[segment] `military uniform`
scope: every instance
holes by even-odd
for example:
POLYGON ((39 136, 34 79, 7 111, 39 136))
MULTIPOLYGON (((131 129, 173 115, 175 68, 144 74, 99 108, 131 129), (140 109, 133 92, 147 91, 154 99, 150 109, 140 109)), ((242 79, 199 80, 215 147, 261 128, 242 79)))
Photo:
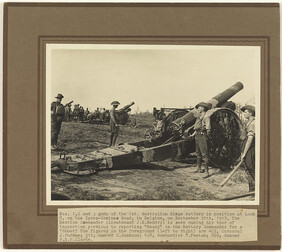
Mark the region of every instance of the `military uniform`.
MULTIPOLYGON (((209 153, 208 148, 208 134, 210 131, 210 118, 206 116, 206 112, 202 111, 197 118, 194 126, 195 134, 196 151, 197 157, 197 171, 200 172, 205 172, 205 169, 206 170, 208 174, 209 153), (203 163, 204 168, 202 171, 201 167, 203 163)), ((201 103, 196 106, 197 109, 200 106, 204 107, 208 111, 208 107, 206 103, 201 103)))
POLYGON ((71 119, 71 109, 70 105, 68 106, 66 106, 65 109, 65 117, 67 122, 69 122, 71 119))
MULTIPOLYGON (((56 101, 51 103, 51 143, 52 147, 53 147, 57 148, 57 144, 58 136, 60 132, 61 128, 61 125, 65 115, 65 109, 63 105, 60 102, 56 101)), ((63 96, 59 94, 56 98, 63 98, 63 96)))
POLYGON ((109 122, 110 126, 111 132, 112 133, 118 134, 119 132, 119 126, 117 126, 112 118, 113 117, 117 118, 116 117, 115 115, 115 111, 116 110, 112 109, 110 111, 110 124, 109 122))
POLYGON ((205 117, 206 113, 204 113, 198 118, 197 119, 194 128, 196 132, 195 138, 196 144, 197 164, 198 169, 200 170, 202 162, 203 160, 203 164, 205 168, 208 166, 209 159, 208 152, 208 145, 207 130, 210 130, 210 119, 207 117, 205 117))
MULTIPOLYGON (((252 142, 250 146, 245 155, 244 160, 245 169, 249 186, 249 190, 254 192, 255 188, 255 118, 253 117, 246 122, 244 134, 243 136, 242 153, 244 152, 245 148, 247 142, 249 137, 252 137, 252 142)), ((250 110, 254 112, 255 112, 253 106, 246 105, 248 106, 244 106, 241 110, 243 111, 246 109, 250 110)))
POLYGON ((114 106, 113 107, 110 111, 110 121, 109 123, 111 132, 110 141, 110 146, 114 146, 119 133, 119 126, 117 125, 116 118, 116 114, 115 109, 120 103, 117 101, 115 101, 110 104, 114 106))

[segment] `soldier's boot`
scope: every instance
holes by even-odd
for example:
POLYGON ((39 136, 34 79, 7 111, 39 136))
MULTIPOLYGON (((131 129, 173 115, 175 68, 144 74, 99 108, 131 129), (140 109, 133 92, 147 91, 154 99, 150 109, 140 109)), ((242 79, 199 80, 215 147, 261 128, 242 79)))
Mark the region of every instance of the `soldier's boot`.
POLYGON ((205 169, 204 170, 205 174, 204 174, 203 178, 208 178, 210 176, 209 171, 208 165, 206 163, 205 165, 205 169))
POLYGON ((197 164, 197 170, 196 168, 195 173, 200 173, 201 171, 201 166, 198 166, 197 164))
POLYGON ((255 186, 254 182, 249 182, 249 192, 254 192, 255 190, 255 186))
POLYGON ((249 170, 246 170, 247 177, 249 188, 249 192, 251 192, 255 191, 255 183, 254 179, 251 174, 249 170))
POLYGON ((248 177, 249 191, 250 192, 254 192, 255 190, 255 184, 254 180, 250 177, 248 177))
POLYGON ((195 173, 200 173, 201 171, 201 160, 198 160, 197 158, 197 170, 196 168, 195 173))
POLYGON ((112 145, 115 146, 116 145, 116 141, 118 136, 118 134, 114 134, 112 145))
POLYGON ((111 133, 110 138, 110 146, 109 144, 110 148, 113 144, 114 133, 111 133))

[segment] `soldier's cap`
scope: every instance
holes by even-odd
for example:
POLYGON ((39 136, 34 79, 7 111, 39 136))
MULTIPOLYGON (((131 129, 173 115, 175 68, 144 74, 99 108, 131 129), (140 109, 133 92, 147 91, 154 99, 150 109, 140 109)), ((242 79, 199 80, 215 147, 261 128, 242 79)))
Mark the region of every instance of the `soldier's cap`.
POLYGON ((204 107, 206 110, 206 111, 210 109, 210 105, 204 102, 202 102, 198 103, 195 107, 196 109, 200 106, 204 107))
POLYGON ((244 112, 246 110, 252 111, 255 117, 255 107, 251 105, 246 105, 242 107, 241 110, 242 111, 244 112))
POLYGON ((117 101, 114 101, 110 104, 113 105, 119 105, 121 104, 117 101))
POLYGON ((65 97, 61 94, 59 94, 54 98, 63 98, 65 97))

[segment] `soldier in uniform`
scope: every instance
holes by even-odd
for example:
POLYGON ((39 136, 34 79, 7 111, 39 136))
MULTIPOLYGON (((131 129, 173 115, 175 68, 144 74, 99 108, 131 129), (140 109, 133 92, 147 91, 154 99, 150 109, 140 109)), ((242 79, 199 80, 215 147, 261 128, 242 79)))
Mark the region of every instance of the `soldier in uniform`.
POLYGON ((101 108, 100 112, 99 119, 103 122, 105 114, 105 110, 106 112, 105 108, 101 108))
POLYGON ((114 101, 110 104, 112 105, 112 109, 110 111, 110 127, 111 131, 110 140, 110 146, 114 146, 119 133, 119 127, 116 121, 116 108, 121 104, 117 101, 114 101))
POLYGON ((100 112, 98 106, 96 110, 95 110, 93 115, 94 119, 99 119, 100 112))
POLYGON ((79 104, 75 104, 74 106, 73 113, 73 117, 74 121, 78 122, 79 118, 79 104))
POLYGON ((51 103, 51 149, 53 150, 57 150, 58 148, 57 144, 58 136, 60 132, 62 122, 65 116, 65 109, 61 102, 64 97, 62 94, 59 94, 55 97, 57 100, 51 103))
POLYGON ((90 112, 87 107, 86 110, 84 112, 84 120, 87 120, 88 118, 88 114, 89 116, 90 112))
POLYGON ((196 149, 197 159, 197 168, 196 172, 198 172, 202 173, 206 172, 206 176, 203 178, 209 177, 209 172, 208 167, 209 159, 208 142, 208 138, 210 134, 210 118, 206 116, 206 111, 209 110, 209 105, 206 103, 202 102, 198 104, 194 107, 196 108, 198 113, 196 121, 194 127, 195 132, 191 135, 191 137, 195 136, 196 149), (202 163, 203 163, 204 169, 200 168, 202 167, 202 163))
POLYGON ((70 122, 71 118, 71 111, 72 113, 71 108, 71 104, 67 104, 69 105, 65 106, 65 117, 67 122, 70 122))
POLYGON ((250 105, 246 105, 241 109, 246 120, 245 130, 245 134, 243 137, 244 139, 242 147, 241 157, 240 157, 243 161, 245 166, 245 170, 246 172, 249 185, 249 190, 250 192, 255 190, 255 107, 250 105))
POLYGON ((153 115, 155 119, 156 122, 157 119, 157 115, 158 111, 155 106, 154 108, 153 106, 153 115))
POLYGON ((79 109, 79 121, 82 122, 84 117, 84 110, 83 106, 80 106, 79 109))

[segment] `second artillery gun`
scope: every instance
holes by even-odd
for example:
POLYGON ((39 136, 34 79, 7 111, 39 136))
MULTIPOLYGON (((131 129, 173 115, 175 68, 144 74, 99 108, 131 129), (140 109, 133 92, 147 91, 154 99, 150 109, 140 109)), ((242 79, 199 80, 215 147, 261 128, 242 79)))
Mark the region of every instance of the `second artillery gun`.
MULTIPOLYGON (((96 111, 92 114, 88 116, 88 120, 82 122, 85 122, 83 123, 100 124, 108 124, 110 120, 110 112, 109 110, 105 110, 104 113, 102 113, 98 111, 96 113, 96 111)), ((118 110, 116 110, 116 115, 118 123, 118 124, 125 125, 128 121, 129 117, 128 112, 132 111, 130 107, 134 105, 136 103, 132 102, 131 103, 125 106, 118 110)))
MULTIPOLYGON (((109 169, 107 170, 127 167, 131 167, 135 165, 165 160, 171 158, 184 158, 195 151, 195 140, 192 138, 185 138, 185 134, 188 135, 193 131, 193 126, 196 120, 198 113, 196 109, 192 109, 183 116, 174 120, 168 124, 162 134, 154 136, 148 139, 107 148, 85 154, 78 155, 62 156, 58 159, 52 162, 52 167, 57 167, 62 171, 73 174, 78 174, 93 173, 100 170, 109 169)), ((210 118, 211 124, 210 149, 210 160, 213 165, 222 168, 227 168, 233 165, 240 155, 242 123, 232 108, 234 108, 234 104, 228 100, 243 89, 243 84, 238 82, 206 102, 211 106, 207 113, 210 118)))

